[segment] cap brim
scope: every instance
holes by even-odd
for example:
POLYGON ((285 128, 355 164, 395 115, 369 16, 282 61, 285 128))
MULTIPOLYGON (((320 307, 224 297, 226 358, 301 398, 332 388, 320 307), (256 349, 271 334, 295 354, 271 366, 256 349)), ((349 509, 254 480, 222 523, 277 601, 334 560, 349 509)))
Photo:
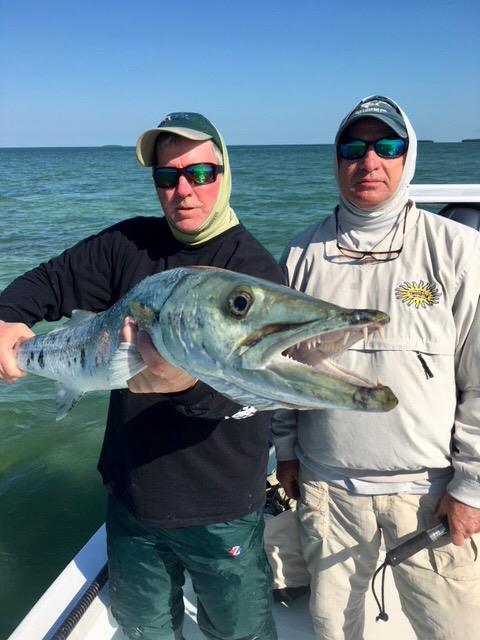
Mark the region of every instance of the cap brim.
POLYGON ((159 134, 163 132, 172 133, 191 140, 202 141, 212 139, 211 135, 188 128, 178 127, 159 127, 145 131, 140 137, 136 144, 136 156, 139 163, 144 166, 153 166, 155 163, 155 143, 159 134))
POLYGON ((339 140, 344 131, 348 128, 355 122, 361 119, 368 118, 373 118, 381 121, 393 130, 398 135, 403 138, 408 138, 408 134, 406 128, 400 123, 391 118, 387 115, 379 114, 361 113, 353 116, 346 122, 344 127, 339 131, 337 135, 339 140))

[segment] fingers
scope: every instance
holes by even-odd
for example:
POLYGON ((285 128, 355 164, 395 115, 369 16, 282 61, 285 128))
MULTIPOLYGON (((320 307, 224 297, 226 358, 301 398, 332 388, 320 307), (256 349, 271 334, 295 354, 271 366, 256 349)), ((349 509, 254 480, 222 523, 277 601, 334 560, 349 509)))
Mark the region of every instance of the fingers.
POLYGON ((197 381, 184 371, 173 366, 159 354, 148 334, 144 330, 139 330, 134 319, 126 317, 120 333, 121 342, 136 343, 140 354, 148 368, 127 381, 129 390, 135 393, 156 393, 169 394, 185 391, 193 387, 197 381))
POLYGON ((463 533, 453 530, 455 531, 450 531, 450 538, 452 543, 457 546, 462 546, 467 538, 468 537, 465 537, 463 533))
POLYGON ((20 344, 34 335, 27 325, 20 323, 7 323, 0 320, 0 380, 8 384, 10 384, 28 375, 17 366, 16 355, 16 350, 20 344))
POLYGON ((136 343, 142 358, 148 367, 153 371, 162 367, 165 361, 155 348, 148 334, 144 330, 139 330, 134 319, 126 316, 120 334, 120 340, 131 344, 136 343))
POLYGON ((122 342, 133 343, 137 342, 137 335, 138 331, 137 326, 134 320, 129 317, 125 317, 124 323, 120 332, 120 339, 122 342))
POLYGON ((436 512, 438 516, 448 515, 450 539, 452 543, 458 546, 462 546, 464 542, 480 531, 480 509, 468 505, 461 502, 454 498, 450 494, 446 493, 442 498, 439 504, 436 512))
POLYGON ((137 345, 141 356, 149 369, 153 372, 163 373, 163 369, 166 362, 155 348, 148 334, 144 331, 139 331, 137 338, 137 345))

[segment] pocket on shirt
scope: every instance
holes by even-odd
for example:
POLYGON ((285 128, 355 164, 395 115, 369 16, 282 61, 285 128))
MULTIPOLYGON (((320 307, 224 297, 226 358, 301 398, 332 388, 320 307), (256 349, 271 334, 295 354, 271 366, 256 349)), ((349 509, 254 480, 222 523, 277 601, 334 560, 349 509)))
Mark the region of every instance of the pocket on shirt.
POLYGON ((434 570, 443 577, 461 581, 476 580, 480 579, 480 560, 479 556, 480 536, 476 535, 467 541, 460 547, 450 543, 441 545, 439 541, 431 550, 433 561, 434 570))

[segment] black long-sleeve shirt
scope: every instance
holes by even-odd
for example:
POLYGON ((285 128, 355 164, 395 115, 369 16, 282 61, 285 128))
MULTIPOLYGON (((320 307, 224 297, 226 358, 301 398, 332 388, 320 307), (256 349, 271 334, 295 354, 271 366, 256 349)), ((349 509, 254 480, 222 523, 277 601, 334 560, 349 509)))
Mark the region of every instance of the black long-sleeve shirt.
MULTIPOLYGON (((268 440, 269 413, 261 412, 240 420, 227 419, 241 408, 199 381, 191 391, 170 396, 158 394, 135 394, 125 389, 111 392, 106 431, 98 466, 104 481, 142 523, 148 526, 170 527, 199 525, 235 519, 260 508, 264 501, 268 440)), ((74 308, 103 312, 146 276, 176 267, 194 265, 216 266, 278 282, 284 281, 281 270, 263 246, 240 224, 199 246, 182 245, 173 237, 164 218, 138 217, 121 222, 80 242, 57 257, 16 279, 0 295, 0 320, 31 324, 43 319, 52 321, 70 315, 74 308)))

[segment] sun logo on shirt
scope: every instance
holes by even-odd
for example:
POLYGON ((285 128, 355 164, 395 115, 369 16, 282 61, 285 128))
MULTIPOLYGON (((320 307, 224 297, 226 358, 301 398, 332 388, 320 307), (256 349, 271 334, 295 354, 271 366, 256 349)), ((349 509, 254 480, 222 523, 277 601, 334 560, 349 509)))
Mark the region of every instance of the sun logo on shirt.
POLYGON ((417 309, 429 307, 439 303, 440 294, 436 284, 422 281, 417 282, 405 282, 398 286, 395 291, 396 298, 410 306, 414 305, 417 309))

